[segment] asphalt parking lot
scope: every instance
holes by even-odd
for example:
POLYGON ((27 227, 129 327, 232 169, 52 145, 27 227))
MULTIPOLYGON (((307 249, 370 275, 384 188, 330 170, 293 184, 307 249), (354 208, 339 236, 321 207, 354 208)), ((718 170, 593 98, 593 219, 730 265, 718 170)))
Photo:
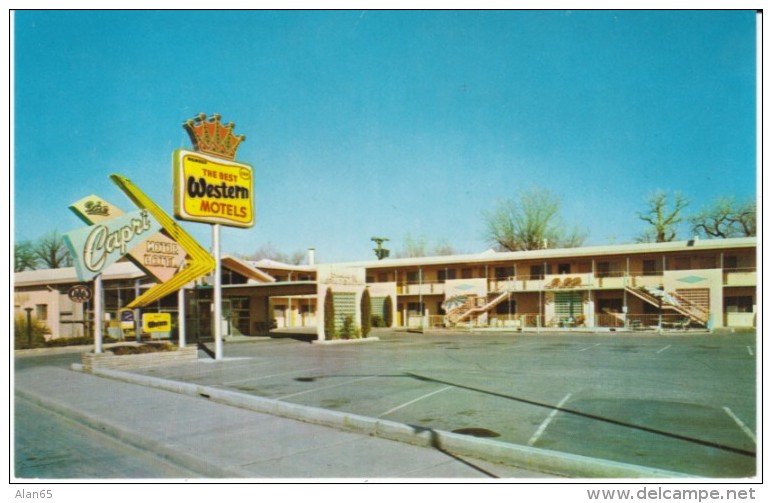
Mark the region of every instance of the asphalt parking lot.
POLYGON ((378 341, 340 345, 317 345, 293 336, 225 345, 223 361, 201 358, 195 363, 145 370, 147 375, 223 388, 288 402, 396 421, 425 428, 469 434, 507 442, 713 478, 752 477, 756 472, 756 337, 754 333, 602 334, 431 333, 419 334, 379 330, 378 341))

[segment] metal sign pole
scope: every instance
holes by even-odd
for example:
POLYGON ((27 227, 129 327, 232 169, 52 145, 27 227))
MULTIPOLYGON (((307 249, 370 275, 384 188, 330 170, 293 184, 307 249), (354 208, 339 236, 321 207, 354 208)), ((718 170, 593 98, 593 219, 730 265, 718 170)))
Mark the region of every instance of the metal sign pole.
POLYGON ((95 327, 95 353, 102 353, 102 344, 103 340, 102 329, 103 314, 102 291, 102 281, 101 274, 99 274, 94 277, 94 305, 95 327))
MULTIPOLYGON (((141 335, 142 331, 141 311, 140 308, 135 308, 133 312, 134 319, 135 341, 139 343, 142 341, 141 335)), ((140 279, 135 279, 135 300, 140 297, 140 279)))
POLYGON ((186 314, 185 295, 185 289, 184 287, 179 290, 178 295, 178 347, 182 348, 186 347, 186 327, 185 318, 186 314))
POLYGON ((222 326, 221 319, 222 315, 221 282, 221 267, 220 244, 220 224, 213 224, 212 229, 212 235, 213 253, 215 262, 214 279, 213 308, 214 331, 215 347, 215 359, 218 360, 222 359, 222 326))

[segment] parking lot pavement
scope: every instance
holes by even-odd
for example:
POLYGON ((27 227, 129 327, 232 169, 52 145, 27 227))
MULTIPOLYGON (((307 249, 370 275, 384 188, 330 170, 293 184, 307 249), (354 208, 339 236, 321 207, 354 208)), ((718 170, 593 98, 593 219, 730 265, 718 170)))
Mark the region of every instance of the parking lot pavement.
POLYGON ((532 334, 454 333, 413 334, 380 332, 376 343, 322 346, 287 338, 243 344, 226 344, 224 361, 200 360, 196 363, 148 370, 147 375, 216 387, 287 402, 384 419, 443 431, 468 433, 511 444, 543 448, 713 478, 752 477, 756 472, 756 334, 733 334, 681 333, 676 335, 624 334, 532 334))

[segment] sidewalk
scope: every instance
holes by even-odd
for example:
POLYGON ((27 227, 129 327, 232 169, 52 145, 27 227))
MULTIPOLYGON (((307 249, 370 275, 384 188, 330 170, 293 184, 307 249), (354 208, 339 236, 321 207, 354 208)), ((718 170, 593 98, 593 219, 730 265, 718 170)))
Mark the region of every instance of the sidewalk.
POLYGON ((79 423, 100 431, 134 447, 150 452, 206 479, 284 479, 327 478, 357 480, 390 479, 420 479, 541 478, 554 476, 456 455, 437 448, 423 447, 275 416, 211 401, 202 396, 196 397, 59 368, 37 367, 18 371, 15 376, 15 394, 79 423))

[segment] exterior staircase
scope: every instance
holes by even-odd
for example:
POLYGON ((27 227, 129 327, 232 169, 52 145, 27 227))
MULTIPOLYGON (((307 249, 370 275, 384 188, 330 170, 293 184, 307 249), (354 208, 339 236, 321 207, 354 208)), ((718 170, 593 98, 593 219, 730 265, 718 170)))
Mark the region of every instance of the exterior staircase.
POLYGON ((478 297, 473 295, 468 296, 466 303, 451 310, 446 315, 446 320, 453 325, 457 324, 474 316, 478 316, 493 309, 499 304, 508 298, 510 293, 508 289, 499 293, 485 304, 478 306, 477 301, 478 297))
POLYGON ((650 289, 643 287, 636 288, 626 287, 626 291, 631 294, 654 306, 677 312, 688 318, 690 320, 700 325, 707 326, 709 318, 709 309, 702 305, 696 303, 675 292, 665 292, 664 290, 650 289))

